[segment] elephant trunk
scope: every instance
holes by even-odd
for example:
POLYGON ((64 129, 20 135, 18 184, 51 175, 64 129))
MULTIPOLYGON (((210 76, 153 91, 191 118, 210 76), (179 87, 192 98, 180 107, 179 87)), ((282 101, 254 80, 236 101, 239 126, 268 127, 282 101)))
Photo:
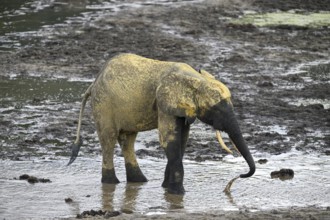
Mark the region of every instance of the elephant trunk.
POLYGON ((236 146, 238 150, 244 158, 248 164, 250 169, 248 173, 239 175, 241 178, 245 178, 250 177, 255 173, 255 169, 256 169, 254 161, 250 152, 247 146, 246 145, 244 140, 241 134, 239 135, 233 136, 229 134, 230 137, 236 146))
POLYGON ((231 122, 227 129, 226 130, 230 138, 236 146, 238 151, 239 151, 244 158, 248 164, 250 169, 248 173, 239 175, 241 178, 245 178, 250 177, 255 173, 255 169, 256 169, 254 160, 245 142, 237 122, 236 118, 234 118, 230 120, 231 122))

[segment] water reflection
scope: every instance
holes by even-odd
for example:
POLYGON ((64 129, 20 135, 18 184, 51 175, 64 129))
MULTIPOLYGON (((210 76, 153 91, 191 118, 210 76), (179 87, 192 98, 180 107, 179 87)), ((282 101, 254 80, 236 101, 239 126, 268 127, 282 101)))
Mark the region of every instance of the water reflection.
POLYGON ((241 177, 238 177, 240 176, 236 177, 229 181, 225 188, 223 192, 224 192, 228 199, 229 203, 233 205, 234 206, 236 206, 236 202, 235 204, 234 199, 231 193, 231 189, 232 185, 234 182, 235 181, 241 177))
MULTIPOLYGON (((139 211, 141 207, 141 204, 138 204, 141 198, 140 196, 141 190, 146 183, 125 183, 126 185, 125 190, 122 195, 117 195, 119 194, 115 192, 120 192, 120 189, 116 189, 118 185, 114 184, 102 184, 101 191, 102 189, 102 209, 111 212, 119 210, 124 213, 130 214, 134 212, 139 211), (119 208, 115 206, 116 200, 120 200, 121 204, 119 208)), ((163 198, 165 202, 166 200, 167 205, 166 207, 160 206, 152 206, 156 204, 151 201, 153 200, 152 196, 146 205, 151 205, 150 210, 160 210, 158 209, 167 210, 171 210, 184 209, 184 195, 175 195, 167 193, 165 188, 164 191, 163 198)))
POLYGON ((133 213, 136 209, 136 205, 138 196, 141 189, 141 186, 145 184, 143 183, 127 183, 126 185, 123 202, 123 205, 121 210, 125 213, 133 213))
POLYGON ((182 209, 184 208, 184 199, 183 201, 184 196, 182 195, 176 195, 170 194, 166 192, 164 194, 164 198, 165 200, 168 204, 168 208, 169 210, 182 209))
MULTIPOLYGON (((122 196, 123 197, 122 202, 120 209, 122 212, 127 213, 133 213, 136 209, 136 204, 141 186, 145 183, 127 183, 126 186, 125 191, 122 196)), ((115 204, 114 197, 115 199, 116 184, 102 184, 102 204, 103 210, 112 211, 116 211, 113 205, 115 204)))
POLYGON ((114 206, 113 208, 114 200, 114 196, 116 188, 116 184, 102 184, 102 204, 103 210, 112 211, 114 211, 114 206))

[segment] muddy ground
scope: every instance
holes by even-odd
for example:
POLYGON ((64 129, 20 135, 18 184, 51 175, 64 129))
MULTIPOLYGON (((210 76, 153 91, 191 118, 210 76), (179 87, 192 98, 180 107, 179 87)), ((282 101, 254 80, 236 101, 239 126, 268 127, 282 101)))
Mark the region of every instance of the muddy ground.
MULTIPOLYGON (((314 152, 330 155, 330 110, 324 103, 306 104, 298 100, 329 100, 330 90, 329 78, 330 72, 330 31, 330 27, 315 28, 288 26, 280 26, 268 28, 258 28, 252 25, 235 25, 230 23, 230 18, 237 18, 246 10, 262 12, 297 10, 301 13, 324 11, 330 11, 330 4, 325 4, 326 1, 298 1, 294 0, 278 1, 257 0, 244 2, 227 0, 228 1, 208 1, 202 4, 194 4, 163 6, 150 5, 137 9, 123 10, 115 16, 107 16, 90 24, 74 24, 54 30, 63 33, 51 38, 35 36, 28 39, 31 43, 29 47, 0 53, 0 61, 1 75, 17 74, 23 77, 35 72, 44 72, 49 77, 60 75, 95 78, 105 61, 118 53, 129 52, 156 59, 185 62, 196 68, 203 68, 212 73, 230 88, 240 125, 248 144, 253 152, 266 152, 272 154, 279 154, 287 152, 294 148, 305 153, 314 152), (315 61, 326 61, 328 62, 304 66, 315 61)), ((151 217, 157 219, 213 219, 266 219, 270 218, 325 219, 330 216, 330 211, 310 208, 251 213, 227 212, 216 215, 177 213, 172 215, 151 217)), ((221 151, 213 135, 203 135, 203 132, 211 133, 214 131, 198 122, 193 126, 186 154, 187 158, 199 161, 206 160, 221 160, 225 152, 221 151)), ((51 125, 50 129, 45 129, 41 136, 51 133, 60 139, 65 138, 74 139, 77 120, 70 114, 65 122, 51 125)), ((95 130, 88 107, 83 125, 86 143, 91 143, 81 150, 86 153, 100 153, 100 149, 95 140, 95 130)), ((148 149, 138 150, 139 157, 150 156, 165 157, 156 140, 148 140, 140 140, 148 149)), ((15 124, 1 115, 0 128, 3 137, 9 135, 15 124)), ((0 153, 1 159, 19 159, 25 155, 7 153, 11 150, 4 150, 0 153)), ((36 137, 29 137, 19 144, 41 146, 44 144, 36 137)), ((118 218, 128 219, 137 217, 143 219, 148 217, 137 215, 125 215, 118 218)), ((59 146, 63 151, 63 155, 68 155, 66 146, 59 146)))
MULTIPOLYGON (((135 219, 140 220, 147 219, 168 220, 166 219, 175 220, 183 219, 206 220, 210 220, 208 219, 217 220, 236 220, 240 219, 245 220, 261 220, 280 219, 289 220, 293 219, 306 220, 312 220, 316 219, 325 220, 329 219, 329 214, 330 210, 325 211, 321 211, 317 209, 313 208, 307 208, 303 209, 297 208, 293 208, 290 210, 276 210, 260 212, 251 212, 247 210, 243 210, 239 212, 230 212, 232 211, 208 214, 206 213, 183 213, 177 212, 169 213, 165 215, 151 215, 147 217, 146 216, 137 214, 133 216, 129 214, 114 212, 109 213, 107 219, 115 219, 122 220, 135 219), (116 215, 113 217, 109 216, 116 215)), ((95 219, 104 219, 103 215, 92 218, 95 219)))

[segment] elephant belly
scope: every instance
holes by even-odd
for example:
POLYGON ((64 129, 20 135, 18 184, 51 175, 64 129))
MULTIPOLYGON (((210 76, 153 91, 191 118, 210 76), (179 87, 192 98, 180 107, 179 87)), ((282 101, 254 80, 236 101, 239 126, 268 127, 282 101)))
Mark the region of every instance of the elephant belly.
POLYGON ((109 126, 119 131, 134 132, 144 131, 153 129, 157 128, 158 121, 158 117, 157 110, 154 110, 153 107, 154 98, 146 99, 141 100, 137 95, 132 94, 128 95, 121 92, 120 95, 112 93, 108 91, 106 95, 101 91, 96 89, 92 95, 92 106, 94 118, 96 122, 100 120, 104 122, 109 126))
POLYGON ((134 132, 149 130, 157 128, 158 115, 157 111, 154 107, 156 95, 156 90, 159 83, 159 79, 163 72, 164 67, 158 65, 164 65, 159 62, 127 54, 125 55, 120 55, 109 62, 104 68, 96 81, 92 90, 92 95, 93 111, 97 114, 102 114, 107 116, 98 118, 105 118, 113 123, 116 129, 125 131, 134 132))
POLYGON ((128 105, 121 106, 116 112, 116 121, 119 129, 124 131, 135 132, 144 131, 153 129, 157 128, 158 120, 157 111, 156 111, 152 109, 152 104, 150 103, 135 103, 131 100, 132 102, 128 105))

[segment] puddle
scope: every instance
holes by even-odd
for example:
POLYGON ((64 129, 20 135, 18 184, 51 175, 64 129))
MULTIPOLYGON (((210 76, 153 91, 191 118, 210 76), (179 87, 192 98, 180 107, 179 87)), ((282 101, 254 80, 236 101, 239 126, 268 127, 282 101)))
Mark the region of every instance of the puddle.
POLYGON ((238 174, 246 171, 246 165, 242 158, 226 157, 223 162, 204 162, 200 163, 187 160, 184 161, 185 171, 185 179, 184 184, 187 192, 185 196, 176 196, 167 194, 161 186, 166 160, 149 158, 139 159, 141 167, 145 174, 149 178, 149 182, 142 184, 125 183, 125 173, 123 157, 115 157, 118 178, 122 181, 117 185, 100 184, 101 157, 89 158, 79 157, 75 163, 70 166, 66 166, 67 158, 53 161, 46 160, 24 161, 18 162, 6 160, 0 161, 1 172, 0 177, 0 199, 3 203, 0 207, 0 217, 7 219, 30 218, 47 218, 72 217, 86 210, 94 209, 113 210, 146 214, 164 214, 171 211, 211 213, 215 210, 238 210, 242 209, 259 210, 265 210, 296 206, 301 207, 311 206, 326 207, 330 205, 329 199, 330 193, 330 161, 324 156, 298 153, 294 152, 289 154, 274 156, 267 156, 268 163, 262 165, 258 164, 258 168, 255 177, 237 181, 233 184, 231 197, 227 197, 222 191, 229 180, 238 174), (270 173, 281 168, 289 168, 294 170, 295 175, 292 180, 282 181, 270 178, 270 173), (13 179, 25 173, 39 177, 51 179, 52 183, 42 183, 30 184, 25 181, 13 179), (65 198, 71 198, 73 203, 65 203, 65 198))
POLYGON ((305 74, 316 75, 325 76, 329 76, 330 72, 330 61, 328 60, 314 60, 316 61, 307 62, 299 64, 298 65, 293 67, 288 71, 282 74, 283 75, 305 74))
MULTIPOLYGON (((80 101, 80 96, 91 83, 85 82, 70 81, 66 79, 44 79, 37 77, 15 78, 1 77, 0 80, 0 140, 1 147, 0 158, 14 158, 34 156, 50 155, 57 151, 62 152, 61 148, 64 148, 68 141, 69 135, 63 135, 66 133, 64 127, 68 127, 72 121, 67 118, 74 115, 79 111, 80 101)), ((72 129, 76 126, 72 124, 72 129)))
POLYGON ((300 98, 293 100, 289 100, 290 105, 301 106, 318 105, 322 105, 324 109, 330 109, 330 100, 326 99, 307 99, 300 98))
MULTIPOLYGON (((6 101, 20 105, 31 102, 42 102, 47 100, 49 102, 71 102, 79 100, 80 94, 82 94, 90 82, 86 82, 76 81, 73 79, 46 79, 38 77, 16 77, 12 78, 4 77, 0 77, 0 90, 1 88, 0 100, 2 100, 2 106, 4 106, 6 101)), ((3 109, 4 112, 7 109, 3 109)))
POLYGON ((326 88, 330 88, 329 86, 330 80, 330 60, 318 60, 311 62, 300 64, 292 68, 288 71, 282 74, 282 76, 293 76, 297 79, 301 78, 301 81, 297 80, 292 83, 286 83, 286 85, 282 86, 284 89, 291 90, 303 89, 309 86, 316 84, 320 84, 324 85, 324 91, 329 93, 328 94, 317 94, 313 95, 308 94, 309 97, 304 97, 284 98, 283 100, 287 102, 291 105, 298 106, 307 106, 316 105, 323 106, 324 109, 330 109, 330 101, 328 97, 330 93, 326 88), (317 98, 321 96, 326 98, 317 98))

